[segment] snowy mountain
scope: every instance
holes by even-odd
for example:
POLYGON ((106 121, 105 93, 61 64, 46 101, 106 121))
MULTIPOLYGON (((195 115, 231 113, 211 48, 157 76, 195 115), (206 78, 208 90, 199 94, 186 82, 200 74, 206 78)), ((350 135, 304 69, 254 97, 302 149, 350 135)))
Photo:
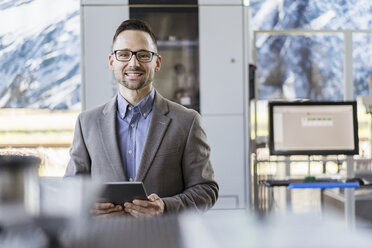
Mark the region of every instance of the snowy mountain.
MULTIPOLYGON (((344 39, 342 33, 322 34, 294 35, 271 35, 262 34, 258 35, 256 43, 257 49, 258 83, 259 99, 286 98, 284 99, 303 98, 317 100, 343 100, 344 92, 344 72, 343 68, 344 54, 344 39)), ((346 0, 342 1, 334 0, 327 1, 305 0, 298 1, 286 0, 279 1, 275 0, 251 0, 252 14, 252 24, 253 30, 351 30, 372 29, 372 2, 368 0, 346 0)), ((368 76, 372 75, 372 68, 369 63, 372 55, 372 34, 356 33, 353 36, 354 90, 354 96, 369 94, 368 83, 368 76)))
POLYGON ((43 0, 2 0, 0 4, 0 55, 0 107, 16 107, 62 109, 80 109, 80 87, 81 83, 80 72, 80 25, 79 2, 75 0, 57 0, 53 1, 43 0))

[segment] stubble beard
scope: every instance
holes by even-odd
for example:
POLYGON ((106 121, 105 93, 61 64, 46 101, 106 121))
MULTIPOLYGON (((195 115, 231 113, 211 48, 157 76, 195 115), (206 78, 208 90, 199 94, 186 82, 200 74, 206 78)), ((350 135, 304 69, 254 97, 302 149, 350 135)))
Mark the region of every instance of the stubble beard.
POLYGON ((134 90, 136 91, 140 90, 150 84, 150 81, 148 80, 143 80, 141 81, 137 84, 130 83, 124 79, 118 82, 124 87, 130 90, 134 90))
POLYGON ((116 80, 120 85, 129 90, 133 90, 137 91, 142 89, 149 85, 151 83, 152 79, 150 78, 144 79, 140 81, 137 83, 131 83, 130 80, 126 79, 124 73, 119 77, 116 77, 116 80))
MULTIPOLYGON (((152 81, 153 79, 153 75, 150 74, 149 77, 141 79, 138 83, 131 83, 130 80, 126 79, 126 75, 124 74, 128 71, 123 71, 120 76, 121 77, 116 79, 119 83, 119 84, 128 89, 137 91, 142 89, 149 85, 152 81)), ((144 75, 145 73, 145 71, 141 71, 143 72, 144 75)), ((135 81, 134 79, 133 81, 135 81)))

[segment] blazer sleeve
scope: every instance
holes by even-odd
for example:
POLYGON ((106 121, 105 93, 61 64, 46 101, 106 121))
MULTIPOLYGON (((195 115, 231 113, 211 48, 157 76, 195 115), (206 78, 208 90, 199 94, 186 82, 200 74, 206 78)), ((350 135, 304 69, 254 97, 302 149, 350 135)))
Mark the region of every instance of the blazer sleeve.
POLYGON ((70 176, 81 174, 90 174, 91 159, 90 158, 82 130, 82 115, 80 114, 77 119, 75 127, 74 136, 72 146, 70 150, 70 160, 66 168, 65 177, 70 176))
POLYGON ((193 209, 199 212, 204 212, 213 206, 218 197, 218 192, 219 188, 217 183, 214 179, 214 172, 210 160, 210 148, 207 142, 206 135, 201 126, 201 119, 200 114, 196 113, 189 131, 183 154, 182 165, 183 176, 185 188, 184 192, 175 196, 162 198, 165 204, 165 212, 178 212, 186 209, 193 209))

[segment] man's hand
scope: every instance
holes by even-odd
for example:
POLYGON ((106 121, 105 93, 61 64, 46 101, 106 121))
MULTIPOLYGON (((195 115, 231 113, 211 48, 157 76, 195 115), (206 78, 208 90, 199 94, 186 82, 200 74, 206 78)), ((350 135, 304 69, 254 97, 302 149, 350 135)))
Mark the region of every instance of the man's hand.
POLYGON ((115 205, 112 203, 95 203, 91 211, 91 214, 95 216, 110 217, 123 215, 124 211, 122 206, 120 205, 115 205))
POLYGON ((142 200, 135 200, 134 199, 132 203, 128 202, 127 201, 124 205, 125 209, 124 210, 130 214, 135 217, 145 217, 158 216, 163 214, 165 205, 162 199, 156 194, 150 194, 152 195, 148 196, 148 201, 142 200))

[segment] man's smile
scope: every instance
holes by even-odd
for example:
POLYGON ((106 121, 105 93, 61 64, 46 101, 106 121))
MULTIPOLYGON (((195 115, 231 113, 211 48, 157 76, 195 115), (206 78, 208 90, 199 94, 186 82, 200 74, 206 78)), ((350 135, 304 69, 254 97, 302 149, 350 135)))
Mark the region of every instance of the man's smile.
POLYGON ((142 71, 127 71, 123 74, 129 78, 131 78, 135 79, 140 77, 144 74, 143 73, 142 71))

